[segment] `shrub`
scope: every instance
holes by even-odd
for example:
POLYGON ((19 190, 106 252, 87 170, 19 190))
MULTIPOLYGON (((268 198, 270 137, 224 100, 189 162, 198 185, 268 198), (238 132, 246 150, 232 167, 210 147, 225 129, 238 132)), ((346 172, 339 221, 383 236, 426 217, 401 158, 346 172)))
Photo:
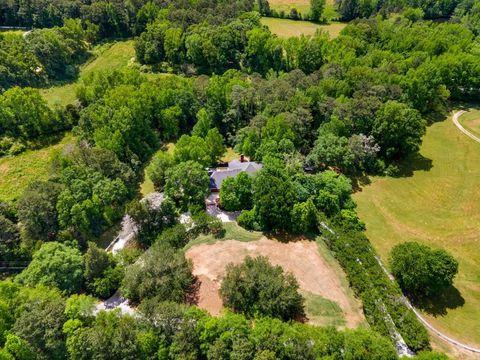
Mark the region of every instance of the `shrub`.
POLYGON ((255 210, 253 209, 251 210, 243 210, 239 216, 238 215, 237 221, 238 225, 248 230, 260 230, 260 226, 257 221, 255 215, 255 210))
POLYGON ((189 241, 187 232, 186 227, 182 224, 177 224, 172 227, 165 230, 158 236, 156 241, 161 244, 168 245, 174 248, 181 248, 185 246, 189 241))
POLYGON ((220 292, 225 305, 234 311, 243 313, 248 316, 252 317, 257 315, 275 317, 285 320, 289 320, 303 313, 304 299, 298 292, 299 286, 293 274, 289 273, 284 273, 282 268, 278 266, 272 266, 266 257, 259 256, 255 258, 247 257, 243 263, 238 265, 231 264, 227 266, 226 274, 221 287, 220 292))

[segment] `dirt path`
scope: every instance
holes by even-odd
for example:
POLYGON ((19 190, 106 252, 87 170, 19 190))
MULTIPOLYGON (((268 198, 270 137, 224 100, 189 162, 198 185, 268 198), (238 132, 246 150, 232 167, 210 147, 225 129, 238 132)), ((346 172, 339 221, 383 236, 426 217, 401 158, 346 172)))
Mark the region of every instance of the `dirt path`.
POLYGON ((452 115, 452 120, 453 122, 459 130, 468 136, 475 141, 480 143, 480 138, 473 134, 462 126, 459 121, 459 117, 465 113, 467 112, 463 110, 461 110, 452 115))
POLYGON ((257 241, 249 242, 242 242, 233 240, 221 241, 211 245, 203 244, 190 248, 185 256, 193 261, 193 272, 201 282, 199 293, 198 306, 215 315, 221 314, 222 308, 222 302, 218 292, 226 266, 230 263, 239 264, 247 255, 254 256, 262 255, 268 257, 272 264, 281 266, 285 271, 292 272, 298 280, 301 289, 321 296, 338 304, 344 313, 347 327, 354 328, 365 320, 359 304, 349 297, 342 285, 338 275, 319 253, 316 242, 303 240, 294 242, 284 243, 264 238, 257 241))

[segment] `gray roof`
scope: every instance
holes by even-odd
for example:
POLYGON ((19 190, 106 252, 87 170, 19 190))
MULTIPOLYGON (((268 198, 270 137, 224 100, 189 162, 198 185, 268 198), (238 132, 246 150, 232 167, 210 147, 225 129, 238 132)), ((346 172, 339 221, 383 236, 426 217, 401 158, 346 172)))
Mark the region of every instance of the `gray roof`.
POLYGON ((241 162, 237 160, 232 160, 229 164, 228 168, 214 170, 210 176, 210 188, 220 189, 222 181, 229 177, 233 177, 244 171, 250 174, 256 173, 258 171, 262 168, 262 164, 254 162, 241 162))

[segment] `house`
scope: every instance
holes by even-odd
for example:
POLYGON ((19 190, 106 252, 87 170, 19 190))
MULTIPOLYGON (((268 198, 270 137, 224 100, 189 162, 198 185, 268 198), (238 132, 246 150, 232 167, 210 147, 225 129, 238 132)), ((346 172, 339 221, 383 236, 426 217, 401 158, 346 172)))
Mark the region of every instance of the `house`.
POLYGON ((233 177, 237 175, 243 171, 248 173, 253 174, 257 172, 262 168, 262 164, 250 161, 247 161, 243 155, 241 155, 239 160, 233 160, 229 162, 227 167, 221 168, 212 169, 209 173, 210 177, 210 190, 213 192, 217 192, 220 190, 223 180, 229 177, 233 177))

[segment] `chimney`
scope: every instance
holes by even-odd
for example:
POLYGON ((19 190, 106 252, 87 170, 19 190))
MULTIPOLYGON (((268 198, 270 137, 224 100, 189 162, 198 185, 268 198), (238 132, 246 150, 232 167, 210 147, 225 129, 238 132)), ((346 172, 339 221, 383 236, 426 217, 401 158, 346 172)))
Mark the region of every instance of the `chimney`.
POLYGON ((241 154, 240 157, 240 161, 241 163, 245 162, 245 158, 243 154, 241 154))

